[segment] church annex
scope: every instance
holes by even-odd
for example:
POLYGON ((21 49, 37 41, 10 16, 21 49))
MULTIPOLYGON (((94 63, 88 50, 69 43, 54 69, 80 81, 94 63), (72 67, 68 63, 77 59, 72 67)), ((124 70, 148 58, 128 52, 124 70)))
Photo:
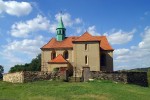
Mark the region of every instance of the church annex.
POLYGON ((82 76, 82 72, 84 67, 89 67, 90 69, 90 71, 99 71, 112 72, 113 70, 113 52, 114 50, 108 42, 106 36, 92 36, 90 33, 86 32, 84 33, 80 36, 73 36, 67 37, 66 34, 66 27, 65 29, 63 22, 61 17, 56 30, 57 33, 56 38, 53 38, 46 44, 41 48, 41 60, 42 58, 41 67, 41 71, 47 71, 47 72, 55 70, 53 69, 63 70, 67 70, 71 73, 69 74, 77 77, 81 77, 82 76))

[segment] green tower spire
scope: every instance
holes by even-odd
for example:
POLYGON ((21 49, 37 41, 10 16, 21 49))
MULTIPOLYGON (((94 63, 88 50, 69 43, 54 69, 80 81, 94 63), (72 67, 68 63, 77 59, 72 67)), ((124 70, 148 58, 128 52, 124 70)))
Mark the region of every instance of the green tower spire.
POLYGON ((65 34, 66 29, 65 29, 62 19, 62 17, 60 17, 60 22, 59 20, 58 26, 56 30, 57 30, 57 38, 56 36, 57 40, 57 41, 61 41, 64 40, 66 35, 65 34))

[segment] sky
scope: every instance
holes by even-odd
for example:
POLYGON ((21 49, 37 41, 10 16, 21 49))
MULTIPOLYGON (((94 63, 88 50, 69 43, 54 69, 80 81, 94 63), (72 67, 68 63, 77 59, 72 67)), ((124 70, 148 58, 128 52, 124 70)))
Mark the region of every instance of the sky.
POLYGON ((0 65, 4 66, 5 73, 8 72, 10 68, 17 64, 23 64, 28 63, 34 58, 42 51, 39 49, 53 37, 56 37, 56 28, 61 15, 66 29, 66 36, 80 36, 86 31, 93 35, 100 36, 105 35, 110 43, 114 49, 114 70, 129 69, 146 67, 150 67, 150 5, 150 0, 77 0, 17 0, 0 0, 0 65))

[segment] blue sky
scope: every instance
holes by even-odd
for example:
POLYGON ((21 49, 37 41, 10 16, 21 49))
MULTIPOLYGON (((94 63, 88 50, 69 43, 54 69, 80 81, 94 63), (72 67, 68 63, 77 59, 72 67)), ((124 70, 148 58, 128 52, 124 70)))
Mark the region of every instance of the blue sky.
POLYGON ((65 26, 67 30, 67 36, 75 35, 78 36, 82 34, 87 30, 93 35, 105 35, 115 50, 114 53, 114 70, 125 69, 130 69, 140 67, 150 67, 150 32, 150 0, 79 0, 70 1, 64 0, 15 0, 17 1, 0 0, 0 64, 4 66, 5 72, 8 72, 9 68, 16 64, 20 64, 29 63, 35 56, 41 52, 40 49, 44 44, 48 42, 51 38, 56 36, 55 31, 58 21, 59 17, 62 15, 65 26), (60 14, 60 12, 61 11, 64 13, 60 14))

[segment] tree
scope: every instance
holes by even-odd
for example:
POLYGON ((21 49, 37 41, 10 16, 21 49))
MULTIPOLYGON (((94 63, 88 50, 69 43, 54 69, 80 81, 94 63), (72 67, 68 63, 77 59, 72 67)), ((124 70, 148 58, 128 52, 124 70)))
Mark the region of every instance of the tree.
POLYGON ((32 71, 40 71, 41 69, 41 54, 39 54, 36 58, 32 59, 32 60, 29 66, 31 72, 32 71))
POLYGON ((9 72, 13 72, 24 71, 24 65, 15 65, 13 68, 12 66, 9 72))
POLYGON ((3 67, 4 66, 0 65, 0 73, 3 73, 4 71, 3 67))
POLYGON ((2 65, 0 65, 0 79, 2 79, 3 75, 2 74, 4 71, 4 69, 2 65))
POLYGON ((39 54, 36 58, 32 59, 33 60, 29 63, 23 64, 25 65, 15 65, 13 68, 12 66, 9 72, 13 72, 24 71, 40 71, 41 69, 41 54, 39 54))

